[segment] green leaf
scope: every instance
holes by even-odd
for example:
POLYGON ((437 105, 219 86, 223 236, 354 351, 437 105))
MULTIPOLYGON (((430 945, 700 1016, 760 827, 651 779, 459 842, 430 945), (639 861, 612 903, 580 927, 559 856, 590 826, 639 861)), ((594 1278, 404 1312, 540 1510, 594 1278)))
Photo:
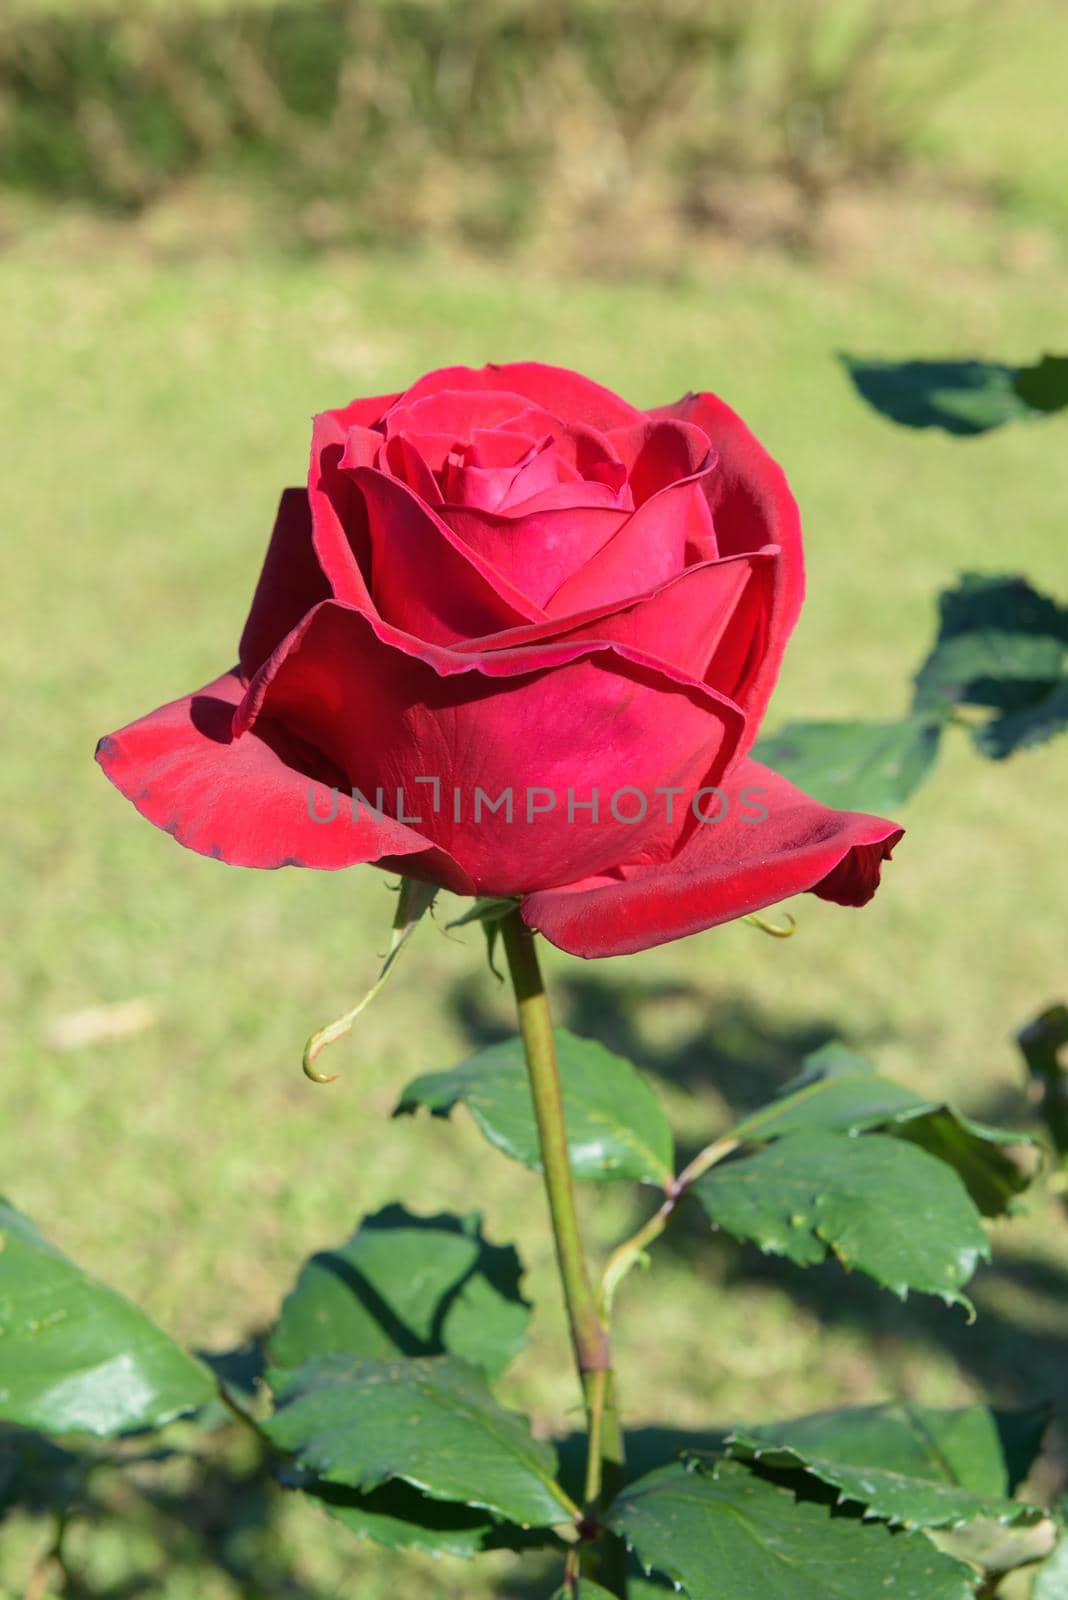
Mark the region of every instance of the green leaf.
POLYGON ((928 716, 914 716, 892 722, 795 722, 758 741, 752 755, 825 804, 842 809, 891 813, 908 799, 929 776, 938 753, 941 731, 939 723, 928 716))
POLYGON ((448 1356, 404 1361, 361 1361, 335 1355, 314 1358, 294 1373, 265 1432, 279 1448, 294 1453, 300 1466, 317 1478, 368 1493, 395 1478, 407 1482, 432 1499, 483 1508, 499 1518, 527 1527, 549 1527, 572 1521, 577 1509, 555 1480, 556 1454, 548 1443, 533 1439, 526 1420, 500 1406, 477 1370, 448 1356))
POLYGON ((1014 576, 965 573, 957 586, 939 597, 940 621, 936 644, 916 677, 915 704, 918 711, 938 712, 962 703, 1016 713, 1045 698, 1061 677, 1064 654, 1064 614, 1056 602, 1033 589, 1024 579, 1014 576))
POLYGON ((990 1249, 975 1207, 956 1172, 921 1149, 879 1133, 856 1137, 813 1130, 790 1134, 766 1148, 715 1167, 695 1185, 695 1191, 712 1223, 737 1237, 752 1240, 766 1253, 781 1254, 802 1267, 824 1261, 830 1251, 848 1268, 858 1268, 904 1299, 910 1289, 941 1296, 946 1303, 969 1304, 960 1291, 990 1249))
POLYGON ((299 1367, 311 1356, 335 1353, 367 1359, 452 1353, 496 1377, 523 1345, 531 1308, 520 1294, 521 1267, 514 1248, 491 1245, 482 1235, 478 1215, 418 1217, 398 1205, 369 1216, 342 1246, 310 1257, 286 1301, 268 1350, 272 1367, 282 1372, 299 1367))
POLYGON ((1035 417, 1035 408, 1016 389, 1017 369, 1007 365, 970 360, 912 360, 903 362, 858 358, 844 354, 840 357, 860 396, 884 416, 904 426, 921 429, 935 427, 957 435, 974 435, 996 428, 1010 421, 1035 417))
POLYGON ((543 1530, 531 1531, 498 1521, 483 1509, 431 1499, 406 1483, 395 1479, 364 1495, 343 1486, 298 1478, 297 1485, 353 1534, 392 1549, 415 1549, 467 1558, 487 1550, 505 1548, 520 1550, 555 1540, 543 1530))
POLYGON ((1031 1182, 1028 1173, 1003 1151, 1005 1146, 1035 1144, 1029 1133, 992 1127, 969 1118, 943 1103, 929 1100, 878 1074, 869 1059, 833 1043, 806 1058, 802 1074, 773 1102, 739 1123, 732 1133, 743 1141, 769 1141, 793 1132, 820 1130, 855 1133, 879 1130, 914 1142, 954 1168, 981 1212, 989 1217, 1004 1214, 1031 1182))
POLYGON ((923 1533, 894 1533, 884 1525, 831 1514, 829 1507, 799 1497, 739 1465, 723 1463, 714 1474, 675 1466, 663 1468, 627 1487, 610 1506, 606 1521, 636 1550, 645 1567, 661 1571, 684 1588, 691 1600, 860 1600, 892 1593, 896 1600, 972 1600, 975 1574, 937 1551, 923 1533))
POLYGON ((1014 387, 1017 394, 1029 407, 1040 412, 1051 413, 1068 407, 1068 356, 1057 356, 1046 354, 1033 366, 1019 369, 1015 378, 1014 387))
POLYGON ((90 1277, 44 1239, 29 1220, 0 1199, 0 1418, 49 1433, 83 1432, 103 1436, 160 1425, 211 1400, 216 1388, 207 1369, 173 1342, 141 1310, 120 1294, 90 1277))
POLYGON ((1045 694, 1019 709, 1007 712, 972 730, 973 740, 981 753, 995 760, 1005 759, 1020 750, 1033 747, 1046 742, 1068 729, 1068 677, 1045 694))
MULTIPOLYGON (((664 1187, 673 1178, 673 1141, 669 1123, 654 1094, 632 1064, 593 1040, 580 1038, 559 1027, 555 1030, 572 1167, 576 1178, 597 1181, 628 1179, 664 1187)), ((406 1087, 393 1115, 412 1114, 422 1105, 436 1116, 447 1117, 459 1102, 465 1105, 490 1144, 536 1171, 541 1171, 538 1137, 521 1041, 511 1039, 482 1050, 453 1069, 419 1076, 406 1087)))
POLYGON ((839 1491, 839 1502, 853 1502, 892 1524, 925 1528, 954 1527, 981 1517, 1003 1524, 1038 1522, 1044 1514, 1041 1509, 1010 1498, 1010 1477, 999 1420, 991 1409, 980 1404, 957 1410, 941 1410, 897 1402, 881 1406, 835 1410, 786 1422, 736 1429, 728 1439, 730 1455, 776 1469, 800 1469, 839 1491))

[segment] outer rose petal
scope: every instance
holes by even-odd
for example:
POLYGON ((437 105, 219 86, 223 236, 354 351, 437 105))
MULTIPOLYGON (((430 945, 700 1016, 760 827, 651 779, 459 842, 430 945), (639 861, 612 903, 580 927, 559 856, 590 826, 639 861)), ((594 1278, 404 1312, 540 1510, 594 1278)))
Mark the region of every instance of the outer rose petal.
POLYGON ((490 364, 480 369, 461 366, 440 369, 421 378, 404 393, 405 404, 441 390, 503 390, 524 396, 562 420, 586 422, 602 431, 640 421, 645 414, 611 391, 570 369, 534 362, 490 364))
MULTIPOLYGON (((603 876, 528 895, 520 908, 525 922, 561 948, 586 958, 631 953, 692 934, 762 909, 804 890, 846 905, 865 905, 878 886, 882 861, 888 858, 905 830, 882 818, 827 808, 765 766, 744 759, 721 786, 729 804, 723 821, 698 824, 670 864, 629 868, 615 878, 603 876), (766 820, 744 821, 759 802, 769 811, 766 820)), ((700 802, 710 815, 721 809, 714 795, 700 802)))
POLYGON ((239 648, 240 665, 246 676, 251 676, 310 608, 331 595, 331 590, 313 548, 310 510, 306 489, 290 488, 283 492, 270 542, 239 648))
POLYGON ((668 785, 689 791, 726 769, 742 731, 736 706, 713 691, 619 646, 593 641, 548 644, 478 656, 426 645, 365 613, 326 601, 299 627, 251 685, 233 725, 255 730, 266 715, 324 754, 369 803, 398 811, 462 865, 480 894, 515 894, 592 872, 603 872, 637 856, 667 855, 676 830, 666 826, 655 786, 668 785), (507 789, 512 792, 512 816, 489 809, 507 789), (641 793, 620 798, 618 808, 632 823, 612 814, 611 798, 628 787, 641 793), (598 816, 587 803, 597 790, 598 816), (484 797, 475 816, 476 790, 484 797))
POLYGON ((738 415, 713 393, 698 393, 649 413, 657 417, 670 417, 694 423, 705 429, 719 456, 718 470, 703 481, 714 519, 719 553, 727 555, 773 543, 781 547, 769 632, 765 649, 741 698, 748 720, 747 749, 756 737, 780 667, 784 649, 799 614, 804 592, 800 514, 782 471, 738 415))
POLYGON ((364 506, 351 474, 340 466, 348 446, 349 429, 341 422, 345 412, 325 412, 314 417, 308 487, 315 551, 334 596, 346 603, 373 609, 367 583, 369 568, 369 544, 364 506))
POLYGON ((172 702, 100 741, 96 756, 106 775, 145 817, 191 850, 239 866, 269 868, 293 865, 332 870, 384 858, 412 858, 417 870, 466 894, 474 890, 456 864, 409 827, 359 808, 355 817, 336 787, 345 783, 320 755, 265 721, 237 740, 231 730, 234 713, 247 685, 232 671, 194 694, 172 702))

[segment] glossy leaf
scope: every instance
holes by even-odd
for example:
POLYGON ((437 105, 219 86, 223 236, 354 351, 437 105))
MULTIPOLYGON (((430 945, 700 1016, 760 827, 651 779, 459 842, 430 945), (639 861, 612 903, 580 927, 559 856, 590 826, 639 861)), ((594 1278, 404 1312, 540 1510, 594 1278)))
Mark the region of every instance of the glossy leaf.
MULTIPOLYGON (((576 1178, 597 1181, 628 1179, 663 1186, 673 1177, 673 1142, 669 1123, 652 1090, 630 1062, 595 1042, 559 1028, 555 1030, 572 1167, 576 1178)), ((437 1116, 447 1117, 459 1102, 466 1106, 490 1144, 536 1171, 541 1169, 538 1139, 522 1046, 517 1038, 488 1047, 451 1070, 422 1075, 405 1088, 394 1115, 413 1114, 421 1105, 437 1116)))
POLYGON ((792 1132, 822 1130, 852 1133, 880 1130, 912 1141, 955 1168, 982 1214, 992 1216, 1003 1214, 1030 1183, 1028 1173, 1005 1152, 1005 1147, 1034 1145, 1034 1140, 1026 1133, 989 1126, 967 1117, 945 1104, 930 1100, 878 1074, 868 1058, 834 1043, 806 1058, 802 1074, 776 1100, 744 1120, 732 1132, 743 1140, 769 1141, 792 1132))
POLYGON ((609 1509, 607 1521, 635 1549, 644 1565, 666 1574, 694 1600, 862 1600, 891 1593, 895 1600, 972 1600, 975 1578, 969 1569, 937 1551, 923 1533, 894 1533, 884 1525, 833 1515, 827 1506, 802 1498, 737 1464, 725 1463, 712 1473, 675 1466, 661 1469, 625 1488, 609 1509))
POLYGON ((1064 613, 1055 601, 1033 589, 1024 579, 1013 576, 965 573, 957 587, 940 595, 940 617, 938 635, 932 651, 916 677, 916 709, 932 712, 961 703, 1008 712, 1021 711, 1044 697, 1061 678, 1064 655, 1064 613))
POLYGON ((940 722, 922 714, 890 722, 860 721, 789 723, 778 732, 758 740, 752 755, 822 802, 843 809, 893 814, 921 785, 932 771, 938 752, 941 734, 940 722))
POLYGON ((283 1306, 279 1323, 268 1348, 273 1369, 294 1369, 313 1356, 337 1353, 367 1359, 452 1353, 496 1377, 523 1345, 531 1308, 520 1295, 521 1267, 514 1248, 491 1245, 482 1235, 478 1216, 417 1216, 398 1205, 369 1216, 343 1246, 311 1256, 283 1306))
POLYGON ((956 435, 974 435, 1002 426, 1006 422, 1034 417, 1037 412, 1016 389, 1017 369, 1007 365, 973 360, 917 360, 899 361, 858 358, 843 354, 841 359, 859 394, 869 405, 894 422, 917 429, 939 428, 956 435))
POLYGON ((205 1404, 216 1394, 212 1376, 205 1367, 177 1345, 128 1299, 86 1274, 40 1235, 31 1221, 0 1200, 0 1419, 55 1434, 81 1432, 103 1436, 159 1425, 205 1404))
POLYGON ((775 1469, 800 1469, 838 1491, 840 1502, 850 1501, 891 1524, 927 1528, 953 1527, 983 1517, 1003 1524, 1040 1521, 1042 1509, 1011 1499, 1011 1480, 998 1416, 982 1404, 955 1410, 940 1410, 898 1402, 882 1406, 836 1410, 781 1423, 736 1429, 727 1444, 731 1455, 775 1469))
POLYGON ((975 1207, 956 1173, 922 1149, 882 1134, 853 1137, 813 1130, 791 1134, 761 1150, 715 1167, 695 1185, 695 1191, 712 1223, 739 1238, 752 1240, 766 1253, 783 1255, 802 1266, 820 1263, 832 1252, 846 1267, 861 1270, 902 1298, 912 1289, 967 1305, 961 1289, 990 1250, 975 1207))
POLYGON ((499 1405, 477 1370, 448 1356, 404 1361, 358 1361, 335 1355, 314 1358, 293 1374, 265 1431, 278 1447, 294 1454, 300 1467, 324 1482, 342 1484, 366 1494, 393 1479, 403 1480, 433 1499, 479 1507, 520 1526, 549 1527, 572 1520, 575 1507, 555 1480, 556 1457, 551 1445, 534 1439, 525 1419, 499 1405))

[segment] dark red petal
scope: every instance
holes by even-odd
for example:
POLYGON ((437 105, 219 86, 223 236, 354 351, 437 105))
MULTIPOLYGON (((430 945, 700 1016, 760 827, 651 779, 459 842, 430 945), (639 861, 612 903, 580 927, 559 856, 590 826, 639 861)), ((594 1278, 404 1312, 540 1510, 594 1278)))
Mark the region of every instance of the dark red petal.
POLYGON ((272 535, 239 647, 241 669, 249 678, 313 606, 330 596, 330 589, 313 547, 310 511, 306 489, 291 488, 283 491, 272 535))
POLYGON ((479 369, 460 366, 441 369, 419 379, 404 395, 406 403, 445 390, 460 391, 503 390, 520 395, 565 421, 581 421, 603 430, 639 421, 644 414, 609 390, 572 370, 536 362, 491 364, 479 369))
POLYGON ((568 577, 594 557, 619 530, 630 514, 617 506, 588 504, 600 487, 578 482, 562 486, 584 502, 581 506, 547 506, 522 515, 483 511, 470 506, 445 506, 439 514, 468 549, 497 573, 512 590, 526 597, 531 616, 542 615, 546 601, 568 577))
POLYGON ((743 701, 749 726, 747 747, 756 736, 780 668, 785 646, 799 614, 804 592, 804 578, 800 515, 783 472, 736 413, 712 393, 690 394, 678 403, 651 411, 653 417, 670 417, 693 423, 705 430, 719 456, 717 471, 702 480, 714 520, 719 553, 725 556, 775 543, 781 547, 766 648, 762 660, 755 667, 743 701))
POLYGON ((325 411, 320 415, 334 419, 338 430, 342 433, 355 426, 370 428, 383 421, 395 404, 404 397, 404 390, 388 395, 355 399, 346 406, 325 411))
POLYGON ((685 570, 699 550, 701 560, 716 555, 715 537, 704 488, 707 477, 716 475, 714 463, 699 470, 695 477, 674 482, 651 496, 621 524, 611 540, 557 589, 544 607, 550 616, 560 618, 598 606, 621 601, 662 585, 685 570))
POLYGON ((693 478, 713 466, 715 457, 707 435, 700 427, 679 420, 645 418, 625 428, 613 429, 607 436, 608 442, 627 467, 629 482, 635 506, 639 506, 658 491, 680 480, 693 478))
POLYGON ((406 433, 401 433, 392 437, 380 452, 379 466, 408 485, 422 501, 432 505, 440 505, 443 499, 440 487, 432 469, 420 448, 420 440, 406 433))
POLYGON ((528 437, 532 439, 546 432, 545 421, 552 425, 556 419, 550 414, 531 413, 523 396, 500 385, 474 388, 461 384, 454 387, 446 385, 429 392, 421 388, 428 379, 420 379, 405 395, 385 420, 386 434, 391 437, 400 430, 416 434, 449 436, 454 440, 468 440, 475 429, 498 429, 505 426, 511 431, 528 431, 518 420, 523 416, 533 428, 528 437))
POLYGON ((353 474, 341 466, 348 443, 348 428, 339 420, 345 413, 325 412, 314 417, 308 488, 315 550, 333 595, 345 603, 373 609, 367 584, 369 568, 369 543, 364 502, 353 482, 353 474))
MULTIPOLYGON (((521 906, 524 921, 562 949, 586 958, 630 953, 681 938, 765 908, 804 890, 849 906, 865 905, 878 887, 882 860, 888 859, 904 830, 886 819, 827 808, 760 763, 744 759, 721 786, 728 805, 723 821, 698 824, 670 864, 627 868, 615 880, 604 876, 529 895, 521 906), (768 815, 759 819, 761 805, 768 815)), ((712 816, 723 806, 712 794, 700 804, 712 816)))
POLYGON ((387 817, 375 817, 363 806, 354 815, 340 776, 321 756, 266 719, 238 739, 230 731, 235 710, 245 693, 244 681, 232 671, 194 694, 172 702, 100 741, 96 756, 107 777, 147 819, 193 851, 239 866, 269 868, 293 865, 332 870, 381 859, 419 855, 420 869, 436 880, 472 892, 464 874, 417 832, 387 817))
POLYGON ((453 457, 445 463, 441 483, 444 499, 449 504, 469 505, 492 512, 507 508, 508 502, 523 494, 521 483, 530 482, 529 494, 559 485, 559 474, 549 435, 534 443, 503 431, 489 436, 496 442, 496 450, 484 448, 478 436, 485 437, 485 430, 475 430, 475 438, 466 448, 464 461, 453 457), (495 453, 502 459, 492 460, 495 453))
POLYGON ((445 644, 536 620, 543 614, 508 583, 507 578, 457 536, 436 511, 424 503, 407 485, 379 471, 363 468, 352 474, 365 503, 371 543, 371 565, 375 604, 383 619, 429 642, 445 644))
MULTIPOLYGON (((257 728, 266 715, 324 754, 374 804, 379 795, 460 863, 481 893, 511 894, 616 865, 621 860, 671 847, 653 789, 659 784, 693 788, 726 768, 741 732, 738 708, 702 686, 621 646, 593 642, 551 643, 476 657, 425 644, 363 613, 326 601, 301 626, 255 679, 235 719, 235 728, 257 728), (649 798, 640 821, 621 821, 612 815, 611 798, 622 788, 641 789, 649 798), (476 788, 492 803, 508 788, 513 791, 513 821, 484 810, 480 820, 473 815, 476 788), (556 803, 536 799, 528 816, 528 790, 541 790, 556 803), (600 800, 596 819, 585 804, 596 788, 600 800), (569 820, 568 790, 577 804, 569 820)), ((641 804, 625 797, 620 806, 637 814, 641 804)))
POLYGON ((743 683, 749 649, 763 637, 777 551, 773 548, 691 567, 659 588, 612 605, 511 630, 454 646, 464 652, 510 649, 551 640, 601 640, 617 642, 663 662, 737 700, 734 685, 743 683))

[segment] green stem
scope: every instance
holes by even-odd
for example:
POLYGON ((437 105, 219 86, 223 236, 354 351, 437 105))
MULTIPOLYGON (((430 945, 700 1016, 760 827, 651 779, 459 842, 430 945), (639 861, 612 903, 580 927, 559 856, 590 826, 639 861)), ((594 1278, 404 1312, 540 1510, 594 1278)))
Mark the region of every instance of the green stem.
MULTIPOLYGON (((559 1071, 552 1021, 534 940, 515 909, 500 924, 514 991, 536 1118, 543 1174, 574 1356, 583 1391, 589 1443, 586 1479, 586 1511, 591 1520, 621 1485, 623 1476, 623 1437, 616 1406, 609 1337, 588 1270, 576 1208, 559 1071)), ((626 1596, 626 1552, 621 1540, 604 1540, 597 1580, 616 1596, 626 1596)))

